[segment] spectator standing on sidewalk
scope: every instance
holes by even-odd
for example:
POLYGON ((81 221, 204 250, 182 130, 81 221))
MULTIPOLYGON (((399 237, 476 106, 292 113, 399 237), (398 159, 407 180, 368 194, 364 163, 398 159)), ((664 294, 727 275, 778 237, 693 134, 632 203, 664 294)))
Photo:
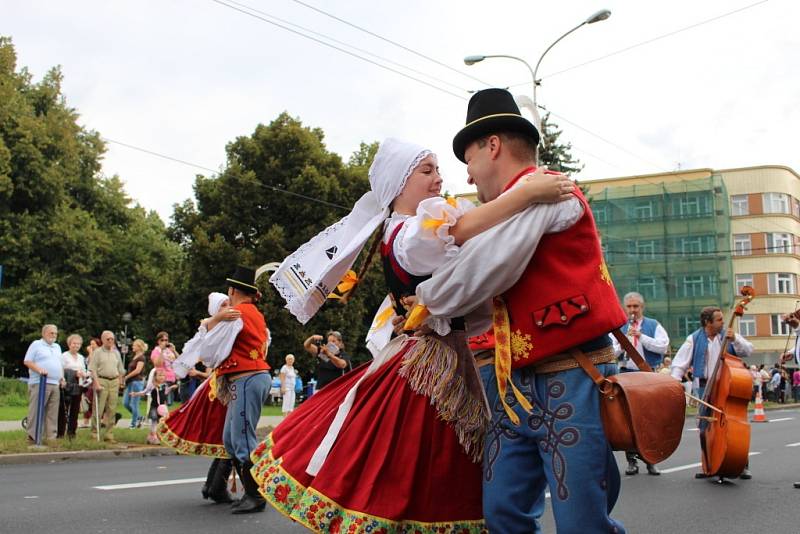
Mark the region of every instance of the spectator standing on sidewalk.
POLYGON ((140 424, 139 419, 139 412, 140 402, 139 397, 135 397, 130 394, 144 390, 144 381, 145 353, 148 347, 146 343, 140 339, 135 339, 132 345, 132 349, 134 354, 128 365, 127 373, 124 378, 125 385, 125 389, 123 397, 123 405, 131 414, 131 418, 130 429, 136 428, 140 424))
POLYGON ((24 358, 24 364, 29 370, 28 390, 29 394, 28 419, 28 441, 35 442, 36 423, 38 404, 40 376, 46 376, 44 413, 40 415, 44 418, 42 437, 49 439, 56 438, 59 406, 60 400, 60 385, 63 379, 63 369, 61 361, 61 349, 57 342, 58 330, 56 326, 52 324, 43 325, 40 339, 31 343, 24 358))
MULTIPOLYGON (((167 386, 171 386, 176 384, 177 379, 171 363, 178 357, 177 351, 172 343, 170 343, 169 334, 164 331, 160 331, 156 336, 156 345, 150 355, 151 361, 156 368, 164 369, 167 386)), ((172 392, 175 388, 170 388, 167 401, 168 404, 172 404, 174 396, 172 392)))
POLYGON ((58 437, 63 437, 66 431, 67 438, 75 438, 81 401, 84 389, 81 384, 88 373, 83 355, 79 352, 82 345, 82 337, 77 334, 72 334, 67 339, 67 346, 68 350, 61 355, 65 386, 62 390, 62 400, 59 412, 58 431, 58 437))
POLYGON ((280 378, 282 401, 282 413, 285 415, 293 411, 295 404, 295 389, 297 374, 293 365, 296 357, 292 354, 288 354, 285 358, 285 363, 280 370, 280 378))
POLYGON ((85 365, 87 370, 87 377, 81 385, 85 388, 81 405, 81 410, 83 413, 83 422, 80 427, 83 428, 89 428, 91 425, 91 420, 93 405, 94 389, 92 386, 92 380, 91 375, 88 370, 91 360, 91 355, 94 350, 102 345, 98 338, 90 338, 89 342, 86 347, 85 365))
MULTIPOLYGON (((105 440, 114 443, 113 431, 116 421, 115 416, 120 382, 120 378, 124 376, 125 372, 120 354, 115 345, 115 335, 110 331, 104 331, 101 336, 101 346, 92 352, 89 368, 93 378, 95 401, 95 408, 99 413, 95 416, 101 419, 103 425, 106 429, 105 440)), ((93 427, 93 432, 97 432, 97 428, 93 427)))
MULTIPOLYGON (((669 338, 667 332, 657 320, 644 316, 645 304, 643 296, 636 292, 629 292, 623 298, 623 306, 630 320, 620 329, 630 339, 633 346, 654 371, 660 366, 669 347, 669 338)), ((635 362, 629 358, 615 337, 609 334, 616 355, 623 358, 620 362, 620 372, 635 372, 640 370, 635 362)), ((625 455, 628 462, 628 466, 625 471, 626 475, 638 475, 639 469, 635 453, 626 451, 625 455)), ((645 463, 648 474, 653 475, 660 475, 660 471, 654 465, 645 463)))

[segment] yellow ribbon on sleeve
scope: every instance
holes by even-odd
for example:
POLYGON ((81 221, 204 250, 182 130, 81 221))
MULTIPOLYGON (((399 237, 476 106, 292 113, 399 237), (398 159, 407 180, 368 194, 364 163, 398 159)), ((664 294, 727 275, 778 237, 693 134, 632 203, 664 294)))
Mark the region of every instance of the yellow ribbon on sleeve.
POLYGON ((511 340, 510 323, 507 309, 501 297, 494 297, 493 302, 493 325, 495 340, 495 370, 499 397, 506 413, 515 426, 519 426, 520 422, 519 417, 507 403, 505 399, 508 385, 510 384, 511 390, 521 407, 529 414, 532 410, 532 405, 521 393, 516 387, 511 379, 511 340))
POLYGON ((428 308, 424 305, 420 304, 416 304, 409 314, 404 327, 405 330, 413 330, 423 323, 430 315, 428 308))
POLYGON ((330 299, 341 299, 343 294, 344 294, 354 286, 358 283, 358 278, 356 274, 353 270, 348 270, 345 274, 343 278, 337 286, 336 291, 340 292, 337 294, 332 292, 328 297, 330 299))

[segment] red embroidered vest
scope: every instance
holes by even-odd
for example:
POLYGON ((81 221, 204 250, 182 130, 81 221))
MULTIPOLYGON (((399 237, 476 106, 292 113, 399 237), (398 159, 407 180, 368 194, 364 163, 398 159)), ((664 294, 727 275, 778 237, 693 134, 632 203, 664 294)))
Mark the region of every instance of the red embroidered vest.
MULTIPOLYGON (((576 188, 574 193, 584 207, 584 214, 573 226, 561 232, 544 235, 523 275, 503 296, 509 313, 512 355, 512 368, 523 367, 598 338, 623 325, 627 320, 602 255, 599 238, 591 210, 583 194, 576 188)), ((513 185, 515 178, 507 187, 513 185)))
POLYGON ((230 355, 217 369, 218 374, 230 374, 254 371, 269 370, 270 368, 266 361, 265 345, 267 340, 267 330, 265 318, 254 304, 244 303, 233 307, 241 312, 241 318, 244 324, 235 341, 230 355))

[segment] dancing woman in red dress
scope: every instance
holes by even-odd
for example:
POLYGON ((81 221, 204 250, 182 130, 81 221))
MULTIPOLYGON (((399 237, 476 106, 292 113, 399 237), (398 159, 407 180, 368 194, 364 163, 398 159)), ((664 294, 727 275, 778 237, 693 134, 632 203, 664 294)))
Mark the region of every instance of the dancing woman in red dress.
MULTIPOLYGON (((491 324, 488 310, 480 310, 467 317, 429 326, 428 334, 400 335, 375 351, 375 359, 329 384, 286 418, 254 452, 252 472, 268 502, 285 515, 317 532, 435 532, 470 533, 485 532, 481 506, 481 446, 489 412, 467 340, 466 330, 476 334, 485 332, 491 324)), ((396 315, 406 314, 401 304, 435 267, 456 253, 470 231, 477 233, 556 189, 556 180, 541 181, 491 207, 473 208, 470 203, 438 197, 441 187, 435 155, 419 146, 388 139, 381 145, 369 174, 372 191, 364 195, 349 217, 322 232, 286 260, 271 279, 288 303, 287 307, 304 323, 322 305, 317 295, 336 284, 325 279, 329 272, 312 269, 320 263, 315 251, 338 251, 340 263, 336 281, 351 264, 373 229, 382 224, 379 242, 385 275, 396 315), (370 213, 365 199, 378 208, 370 213), (363 218, 358 224, 351 224, 350 217, 363 218), (488 224, 481 218, 496 218, 488 224)), ((391 315, 378 312, 372 330, 391 329, 391 315)))

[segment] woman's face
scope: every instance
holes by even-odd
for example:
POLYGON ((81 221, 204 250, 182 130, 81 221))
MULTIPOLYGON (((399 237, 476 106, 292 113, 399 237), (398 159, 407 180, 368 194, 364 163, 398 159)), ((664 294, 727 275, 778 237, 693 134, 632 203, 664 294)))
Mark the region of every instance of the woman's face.
POLYGON ((71 353, 76 354, 80 349, 82 344, 82 340, 78 338, 73 338, 68 344, 68 348, 71 353))
POLYGON ((423 200, 440 195, 443 181, 440 175, 436 157, 432 153, 420 162, 408 178, 402 191, 395 201, 415 209, 418 204, 423 200))
POLYGON ((288 366, 292 366, 295 360, 293 356, 287 356, 285 359, 285 361, 288 366))

